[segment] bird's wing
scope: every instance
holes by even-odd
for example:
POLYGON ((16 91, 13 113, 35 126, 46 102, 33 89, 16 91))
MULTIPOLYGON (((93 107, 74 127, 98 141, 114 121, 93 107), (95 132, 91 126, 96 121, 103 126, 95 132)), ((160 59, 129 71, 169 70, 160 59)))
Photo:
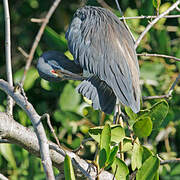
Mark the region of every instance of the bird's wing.
MULTIPOLYGON (((69 28, 66 34, 66 37, 68 41, 69 48, 75 59, 77 63, 79 63, 82 68, 88 71, 93 74, 97 75, 100 79, 104 81, 111 87, 118 98, 122 104, 126 105, 131 107, 134 112, 138 112, 140 108, 140 97, 139 74, 139 68, 133 41, 129 33, 124 26, 122 22, 120 22, 118 18, 109 11, 100 9, 90 12, 89 15, 86 15, 79 13, 75 15, 69 28)), ((83 8, 84 13, 86 13, 83 8)))
POLYGON ((113 91, 105 82, 101 80, 95 75, 94 75, 81 82, 77 87, 77 91, 87 98, 92 101, 92 105, 95 110, 101 110, 106 113, 110 115, 113 111, 116 103, 116 97, 113 91))

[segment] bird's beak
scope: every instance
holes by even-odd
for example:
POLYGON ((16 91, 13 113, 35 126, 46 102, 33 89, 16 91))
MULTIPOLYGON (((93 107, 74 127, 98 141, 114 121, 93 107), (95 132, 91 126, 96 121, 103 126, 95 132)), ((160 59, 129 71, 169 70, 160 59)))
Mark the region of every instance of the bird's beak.
POLYGON ((56 70, 52 70, 51 72, 58 77, 65 80, 81 80, 79 81, 85 80, 83 79, 85 78, 80 75, 64 70, 60 70, 58 69, 56 70))

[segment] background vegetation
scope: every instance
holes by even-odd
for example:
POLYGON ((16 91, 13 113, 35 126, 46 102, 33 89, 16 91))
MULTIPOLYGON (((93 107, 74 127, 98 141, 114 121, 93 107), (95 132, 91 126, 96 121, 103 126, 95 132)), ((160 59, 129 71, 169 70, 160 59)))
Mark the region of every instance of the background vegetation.
MULTIPOLYGON (((75 149, 79 147, 83 139, 88 138, 88 132, 89 128, 100 125, 101 112, 93 110, 91 106, 87 104, 81 96, 75 92, 75 88, 79 82, 69 81, 65 81, 58 83, 50 83, 40 78, 36 69, 36 62, 41 53, 48 50, 58 50, 63 52, 70 56, 65 38, 65 33, 75 11, 79 7, 81 2, 76 0, 63 0, 55 12, 46 28, 42 38, 39 44, 31 67, 25 81, 24 88, 29 101, 33 104, 38 114, 42 114, 46 112, 50 114, 52 124, 61 143, 69 149, 75 149)), ((8 2, 10 6, 11 26, 13 77, 15 83, 20 81, 23 74, 23 70, 26 60, 17 48, 22 47, 25 51, 29 51, 39 28, 39 24, 30 22, 30 18, 43 18, 53 1, 35 0, 12 0, 8 2)), ((169 111, 161 126, 147 138, 141 138, 140 142, 164 159, 171 159, 175 157, 180 157, 180 148, 179 144, 180 136, 180 87, 176 86, 172 98, 168 100, 169 107, 169 111)), ((180 69, 180 63, 170 59, 154 57, 147 57, 139 56, 139 61, 141 73, 142 91, 143 96, 161 95, 167 93, 174 80, 178 76, 180 69)), ((30 154, 25 150, 15 145, 4 144, 0 144, 0 172, 11 179, 44 179, 45 175, 39 159, 30 154)), ((180 57, 180 19, 177 18, 169 19, 164 18, 159 21, 147 34, 137 49, 137 53, 143 52, 164 54, 173 56, 180 57)), ((156 11, 151 0, 122 0, 119 2, 125 16, 154 15, 156 11)), ((5 71, 4 24, 3 4, 1 2, 0 7, 0 22, 1 26, 0 31, 0 60, 0 77, 6 79, 5 71)), ((167 164, 159 169, 161 179, 180 179, 180 164, 167 164)), ((147 19, 134 19, 127 22, 136 39, 148 24, 147 19)), ((88 141, 79 153, 82 158, 93 160, 96 148, 96 142, 92 141, 88 141)), ((27 127, 32 127, 31 123, 25 112, 16 105, 14 109, 14 118, 23 125, 27 127)), ((6 101, 6 96, 4 92, 0 91, 0 111, 5 111, 6 101)), ((165 11, 173 2, 173 0, 161 0, 160 12, 165 11)), ((159 100, 148 100, 143 103, 142 109, 149 108, 159 100)), ((114 13, 119 15, 114 0, 110 0, 106 1, 110 7, 114 9, 114 13)), ((46 129, 47 135, 52 141, 54 141, 45 121, 43 122, 46 129)), ((112 120, 114 115, 105 115, 104 123, 112 120)), ((88 4, 100 6, 95 0, 90 0, 88 4)), ((170 13, 173 14, 180 14, 177 10, 170 13)), ((129 160, 127 155, 127 162, 129 160)))

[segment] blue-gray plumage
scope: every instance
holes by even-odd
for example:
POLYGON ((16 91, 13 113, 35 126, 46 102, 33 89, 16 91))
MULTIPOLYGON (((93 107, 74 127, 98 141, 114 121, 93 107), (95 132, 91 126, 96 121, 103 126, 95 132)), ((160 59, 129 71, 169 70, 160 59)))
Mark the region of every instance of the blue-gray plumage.
POLYGON ((116 97, 114 93, 110 87, 103 81, 102 81, 95 75, 93 75, 86 73, 86 76, 82 76, 82 68, 78 65, 74 63, 74 61, 69 60, 64 54, 56 51, 50 51, 43 53, 39 59, 38 58, 37 68, 40 76, 44 79, 50 81, 72 80, 78 80, 82 81, 78 87, 77 88, 79 93, 91 100, 92 100, 92 104, 93 108, 97 110, 101 110, 108 114, 112 113, 113 110, 115 106, 116 101, 116 97))
MULTIPOLYGON (((66 34, 66 38, 68 42, 69 49, 75 59, 75 63, 80 65, 80 67, 92 74, 96 75, 96 77, 105 82, 112 89, 118 100, 122 104, 130 107, 136 114, 140 109, 140 96, 141 94, 139 80, 139 67, 133 40, 130 34, 124 25, 113 13, 108 10, 99 7, 85 6, 85 7, 78 9, 75 14, 66 34)), ((83 92, 85 94, 86 87, 82 84, 77 88, 79 92, 83 92)))
POLYGON ((57 51, 48 51, 44 53, 43 53, 39 59, 38 58, 37 68, 40 76, 44 79, 49 81, 53 81, 70 80, 84 80, 84 79, 81 75, 83 71, 81 67, 78 65, 74 63, 74 61, 69 60, 64 54, 57 51))

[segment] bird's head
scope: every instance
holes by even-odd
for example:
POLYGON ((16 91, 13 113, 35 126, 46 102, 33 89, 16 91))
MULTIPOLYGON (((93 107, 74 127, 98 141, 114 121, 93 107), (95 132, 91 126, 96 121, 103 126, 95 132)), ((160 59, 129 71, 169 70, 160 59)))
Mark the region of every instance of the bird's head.
POLYGON ((51 81, 57 82, 57 81, 73 79, 71 80, 82 80, 82 77, 79 75, 82 73, 82 69, 72 61, 69 60, 64 54, 57 51, 48 51, 44 53, 43 53, 39 59, 38 60, 37 67, 40 77, 46 80, 51 81))

